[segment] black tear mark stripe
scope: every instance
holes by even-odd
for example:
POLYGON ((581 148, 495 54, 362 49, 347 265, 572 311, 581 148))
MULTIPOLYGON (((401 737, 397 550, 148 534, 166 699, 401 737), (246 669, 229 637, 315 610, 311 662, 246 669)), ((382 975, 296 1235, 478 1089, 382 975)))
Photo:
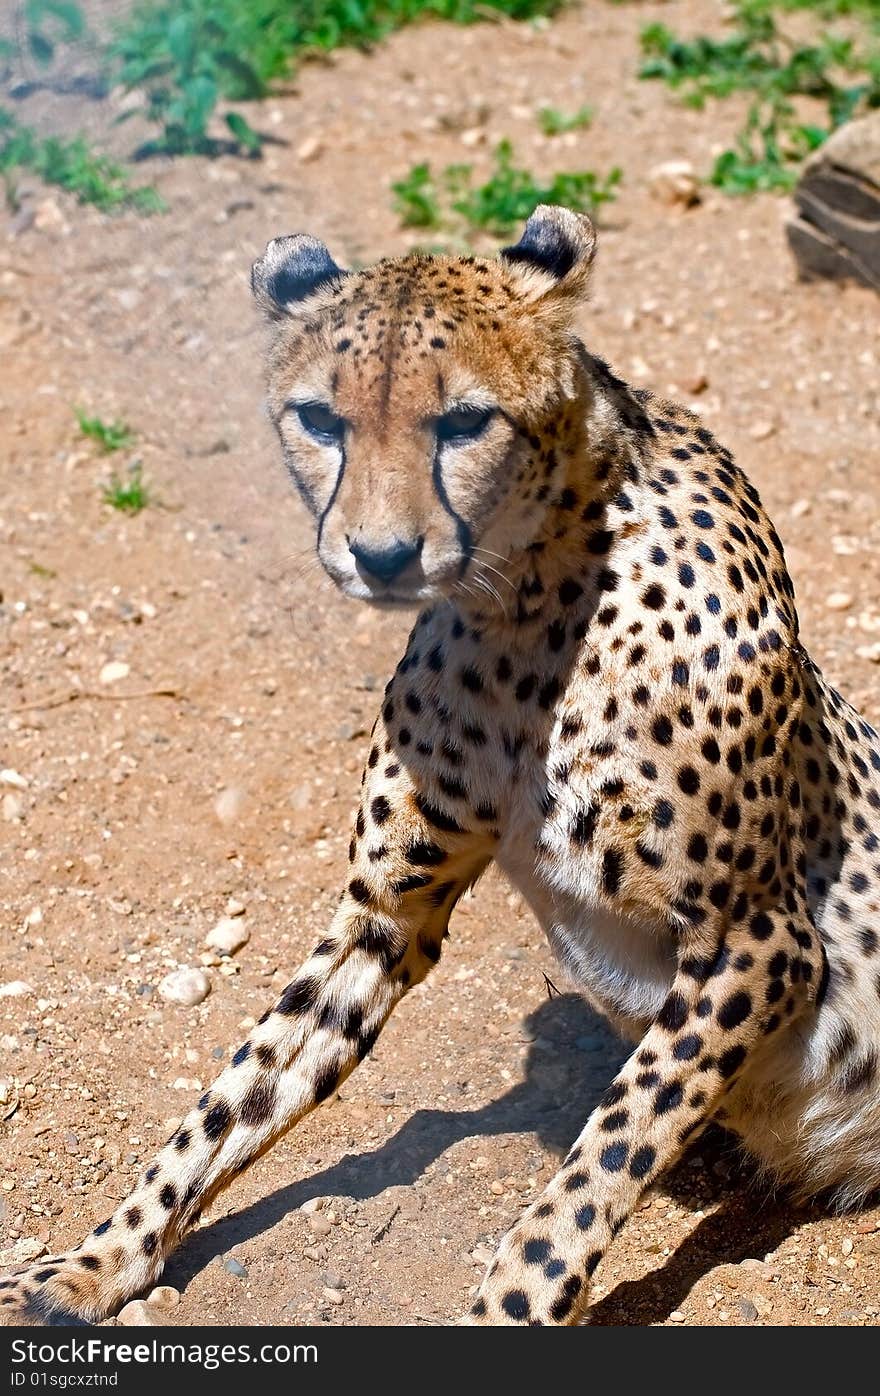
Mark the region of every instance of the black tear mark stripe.
POLYGON ((318 518, 318 522, 316 542, 316 552, 320 555, 320 550, 324 526, 340 490, 346 467, 347 461, 345 446, 343 441, 340 447, 340 462, 336 480, 331 495, 325 508, 318 518))
POLYGON ((435 450, 432 463, 432 479, 437 496, 442 506, 455 523, 458 543, 462 553, 462 562, 460 573, 462 577, 471 560, 473 548, 473 538, 471 529, 452 506, 442 476, 441 452, 439 445, 435 450))

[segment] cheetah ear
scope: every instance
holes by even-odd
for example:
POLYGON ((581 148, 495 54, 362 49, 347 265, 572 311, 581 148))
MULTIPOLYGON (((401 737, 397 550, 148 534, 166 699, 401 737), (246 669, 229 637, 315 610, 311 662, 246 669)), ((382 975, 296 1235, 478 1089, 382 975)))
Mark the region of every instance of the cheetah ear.
POLYGON ((539 205, 529 218, 518 243, 502 249, 500 255, 508 269, 519 293, 525 300, 536 301, 549 297, 577 300, 585 294, 597 242, 595 227, 589 217, 559 206, 539 205))
POLYGON ((251 279, 253 293, 261 309, 272 319, 277 320, 297 313, 299 306, 321 288, 348 274, 334 262, 327 248, 321 241, 305 234, 296 234, 271 239, 264 254, 253 265, 251 279))

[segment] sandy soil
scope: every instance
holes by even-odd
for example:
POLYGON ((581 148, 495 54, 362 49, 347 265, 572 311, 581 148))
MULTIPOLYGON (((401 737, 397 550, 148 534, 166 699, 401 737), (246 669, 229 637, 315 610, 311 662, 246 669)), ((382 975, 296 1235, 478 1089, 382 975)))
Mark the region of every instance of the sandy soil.
MULTIPOLYGON (((592 3, 537 32, 508 25, 411 29, 376 51, 302 69, 294 89, 254 117, 279 139, 263 161, 184 161, 147 167, 171 205, 166 217, 108 219, 36 189, 0 228, 0 763, 24 782, 0 786, 0 982, 25 981, 26 993, 0 998, 1 1254, 65 1247, 104 1216, 327 924, 345 867, 349 820, 377 697, 403 643, 407 623, 358 609, 338 596, 312 563, 310 527, 284 481, 260 406, 260 333, 247 291, 249 264, 271 234, 305 228, 327 239, 338 258, 363 261, 410 246, 390 207, 389 182, 418 160, 486 162, 502 134, 537 172, 622 164, 625 184, 605 219, 595 297, 580 324, 587 342, 629 377, 694 404, 753 475, 785 540, 807 642, 828 673, 875 723, 880 715, 880 592, 878 301, 868 290, 796 283, 781 232, 784 204, 770 196, 735 202, 711 195, 686 214, 652 200, 646 176, 659 160, 684 157, 704 171, 743 114, 736 99, 697 114, 635 75, 638 27, 653 16, 690 30, 711 25, 717 5, 693 2, 617 7, 592 3), (157 505, 128 520, 100 500, 109 467, 76 433, 71 404, 130 420, 157 505), (208 966, 213 992, 195 1009, 166 1004, 156 986, 169 969, 203 963, 205 936, 233 898, 245 905, 250 941, 233 960, 208 966), (593 128, 551 141, 538 134, 533 111, 546 103, 596 108, 593 128), (103 666, 127 664, 127 677, 101 684, 103 666)), ((493 874, 455 914, 445 962, 401 1007, 369 1059, 336 1098, 235 1184, 170 1264, 166 1279, 183 1293, 173 1323, 447 1324, 467 1305, 492 1246, 548 1177, 614 1070, 623 1050, 571 993, 548 998, 545 973, 564 987, 537 926, 493 874)), ((754 1196, 725 1144, 707 1142, 645 1200, 597 1274, 595 1324, 876 1324, 880 1313, 880 1209, 839 1220, 754 1196)), ((55 116, 97 125, 107 117, 71 96, 52 98, 55 116)))

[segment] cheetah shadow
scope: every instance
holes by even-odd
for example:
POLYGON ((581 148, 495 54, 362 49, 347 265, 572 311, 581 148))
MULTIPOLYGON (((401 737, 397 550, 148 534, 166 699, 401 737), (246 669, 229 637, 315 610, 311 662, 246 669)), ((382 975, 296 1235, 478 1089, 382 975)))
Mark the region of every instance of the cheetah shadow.
MULTIPOLYGON (((496 1100, 474 1110, 417 1110, 394 1135, 374 1151, 344 1156, 338 1163, 278 1190, 250 1206, 222 1218, 194 1233, 167 1265, 166 1280, 182 1289, 210 1262, 272 1228, 309 1199, 318 1196, 346 1197, 361 1201, 378 1196, 388 1187, 412 1184, 453 1145, 471 1137, 531 1133, 551 1155, 564 1156, 628 1052, 578 995, 564 994, 547 999, 527 1017, 521 1031, 529 1045, 524 1080, 496 1100)), ((701 1221, 660 1268, 636 1280, 623 1281, 589 1310, 592 1325, 648 1324, 663 1321, 682 1301, 699 1278, 715 1266, 762 1255, 774 1249, 803 1221, 803 1213, 776 1201, 757 1208, 731 1136, 712 1127, 663 1183, 664 1188, 684 1209, 693 1210, 694 1181, 690 1163, 697 1151, 710 1173, 709 1202, 720 1201, 719 1211, 701 1221)))

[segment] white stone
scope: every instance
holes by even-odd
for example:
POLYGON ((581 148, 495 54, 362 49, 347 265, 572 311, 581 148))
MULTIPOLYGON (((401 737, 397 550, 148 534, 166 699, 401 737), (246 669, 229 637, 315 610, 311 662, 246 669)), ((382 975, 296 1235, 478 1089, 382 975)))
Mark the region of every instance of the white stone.
POLYGON ((28 780, 15 770, 10 768, 5 768, 0 771, 0 783, 10 786, 22 791, 28 789, 28 780))
POLYGON ((34 991, 32 987, 28 982, 21 980, 16 980, 0 985, 0 998, 24 997, 32 995, 34 991))
POLYGON ((147 1304, 159 1309, 170 1309, 179 1305, 181 1297, 179 1291, 172 1286, 162 1285, 154 1288, 147 1297, 147 1304))
POLYGON ((155 1326, 158 1320, 154 1309, 146 1302, 142 1300, 135 1300, 126 1304, 117 1316, 117 1324, 123 1326, 155 1326))
POLYGON ((170 973, 163 978, 158 987, 160 996, 167 1001, 178 1003, 188 1006, 194 1006, 202 1002, 211 991, 211 980, 203 970, 192 968, 184 968, 170 973))
POLYGON ((131 667, 123 661, 108 661, 101 669, 99 675, 99 682, 105 686, 113 684, 128 677, 131 667))
POLYGON ((220 920, 208 934, 205 939, 205 946, 224 955, 232 955, 249 942, 250 933, 242 917, 227 917, 220 920))
POLYGON ((851 594, 847 592, 840 591, 830 593, 826 599, 826 608, 833 611, 843 611, 849 609, 853 603, 853 598, 851 594))
POLYGON ((13 1245, 0 1250, 0 1265, 4 1270, 9 1267, 28 1263, 38 1259, 46 1253, 46 1245, 35 1238, 27 1237, 16 1241, 13 1245))

